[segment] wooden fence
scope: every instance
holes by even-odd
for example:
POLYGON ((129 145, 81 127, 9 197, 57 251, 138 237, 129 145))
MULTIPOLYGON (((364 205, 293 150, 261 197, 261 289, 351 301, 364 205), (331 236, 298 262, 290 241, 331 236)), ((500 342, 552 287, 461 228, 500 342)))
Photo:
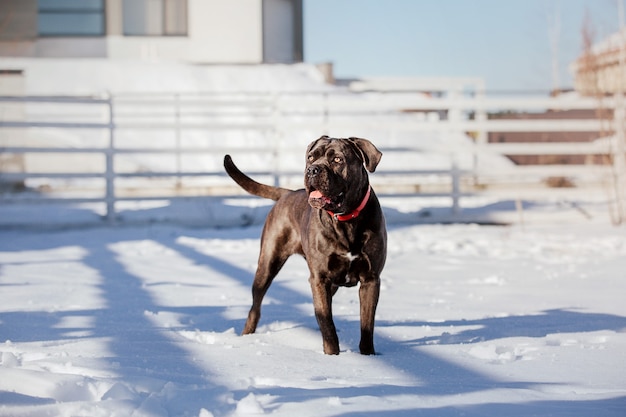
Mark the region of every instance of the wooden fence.
POLYGON ((372 137, 386 155, 395 154, 393 166, 383 165, 373 178, 379 194, 419 192, 422 196, 449 195, 453 212, 459 212, 461 196, 496 183, 507 184, 526 182, 538 183, 549 177, 566 177, 576 182, 602 182, 610 173, 610 167, 594 165, 509 166, 504 162, 496 169, 491 163, 501 155, 605 155, 611 153, 610 140, 582 143, 487 143, 487 132, 594 132, 607 130, 600 120, 491 120, 486 115, 495 110, 533 111, 579 109, 594 109, 599 105, 594 99, 533 97, 491 98, 481 95, 466 96, 450 94, 432 98, 415 91, 389 92, 317 92, 123 95, 92 97, 0 97, 0 184, 40 181, 63 181, 62 192, 48 193, 46 199, 27 193, 2 193, 1 203, 103 202, 106 206, 106 220, 115 221, 117 201, 191 197, 183 191, 187 185, 204 181, 197 196, 236 193, 220 167, 224 153, 241 155, 251 175, 267 178, 277 184, 299 184, 304 150, 308 142, 322 134, 372 137), (98 195, 71 189, 73 183, 92 180, 99 184, 92 188, 103 191, 98 195), (174 186, 161 186, 152 193, 139 191, 148 182, 168 179, 174 186), (428 169, 417 162, 426 155, 434 155, 445 163, 428 169), (30 156, 38 163, 7 164, 30 156), (71 155, 78 164, 64 163, 71 155), (471 131, 474 141, 462 139, 471 131), (122 184, 134 181, 134 187, 122 184), (56 165, 49 163, 56 156, 56 165))

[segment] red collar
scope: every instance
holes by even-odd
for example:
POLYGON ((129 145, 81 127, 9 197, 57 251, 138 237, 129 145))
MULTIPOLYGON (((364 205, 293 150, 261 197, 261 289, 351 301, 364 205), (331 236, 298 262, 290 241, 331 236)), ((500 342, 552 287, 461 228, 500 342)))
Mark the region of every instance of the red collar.
POLYGON ((339 221, 346 221, 351 220, 359 216, 360 213, 366 205, 369 199, 371 192, 371 186, 368 186, 368 189, 361 203, 356 209, 349 213, 343 214, 339 214, 328 211, 329 214, 335 219, 339 221))

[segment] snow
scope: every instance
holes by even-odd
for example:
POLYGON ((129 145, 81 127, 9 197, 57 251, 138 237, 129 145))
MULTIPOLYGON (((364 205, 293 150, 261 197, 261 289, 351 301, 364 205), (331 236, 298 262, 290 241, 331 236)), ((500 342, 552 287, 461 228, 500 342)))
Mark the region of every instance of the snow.
MULTIPOLYGON (((610 227, 605 194, 582 190, 564 200, 554 188, 545 200, 508 200, 496 195, 464 199, 456 217, 450 215, 450 198, 381 197, 389 228, 388 260, 383 274, 375 337, 376 356, 360 356, 358 290, 345 288, 336 293, 333 308, 341 346, 340 356, 324 356, 312 305, 306 265, 298 256, 289 260, 268 292, 257 334, 240 336, 251 300, 250 288, 257 260, 261 225, 269 206, 261 200, 204 198, 191 203, 183 201, 119 202, 120 226, 101 226, 102 208, 87 204, 26 206, 5 204, 0 211, 0 416, 147 416, 379 416, 625 416, 626 410, 626 237, 623 227, 610 227), (498 226, 423 224, 450 221, 511 224, 498 226)), ((178 67, 174 64, 151 66, 152 74, 133 84, 149 65, 129 62, 123 72, 119 63, 48 60, 34 61, 10 59, 3 66, 26 68, 29 75, 24 91, 30 94, 88 94, 105 89, 115 92, 200 91, 236 86, 240 91, 275 89, 279 79, 287 91, 318 83, 310 67, 178 67), (58 84, 45 78, 58 73, 58 84)), ((466 139, 439 137, 430 148, 459 148, 466 139)), ((385 156, 383 162, 395 167, 403 158, 385 156)), ((449 154, 435 164, 449 166, 449 154)))
POLYGON ((324 356, 313 312, 305 262, 292 257, 268 293, 258 331, 255 335, 239 336, 250 304, 250 287, 258 253, 260 227, 213 229, 156 224, 139 227, 90 228, 50 231, 0 230, 0 283, 3 292, 0 313, 0 416, 246 416, 250 415, 321 416, 416 415, 623 416, 626 405, 626 307, 623 302, 626 285, 626 239, 623 228, 580 222, 562 226, 542 224, 503 227, 468 225, 390 225, 389 252, 377 317, 375 357, 358 355, 358 298, 356 289, 343 289, 335 296, 334 308, 341 346, 340 356, 324 356))
POLYGON ((161 62, 157 64, 145 61, 108 59, 42 58, 38 59, 3 57, 2 68, 22 70, 26 75, 24 82, 24 95, 88 95, 108 93, 119 94, 133 93, 152 94, 175 93, 236 92, 300 91, 304 88, 312 90, 321 90, 329 87, 323 87, 323 76, 314 66, 305 64, 288 65, 192 65, 180 62, 161 62))

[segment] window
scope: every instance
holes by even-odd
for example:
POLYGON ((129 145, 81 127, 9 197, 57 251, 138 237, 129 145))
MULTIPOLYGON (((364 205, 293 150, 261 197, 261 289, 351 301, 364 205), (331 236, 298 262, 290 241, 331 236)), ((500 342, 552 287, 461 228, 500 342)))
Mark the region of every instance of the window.
POLYGON ((124 35, 133 36, 183 36, 187 35, 187 0, 124 0, 123 5, 123 29, 124 35))
POLYGON ((38 0, 38 32, 40 36, 103 36, 105 32, 104 5, 104 0, 38 0))

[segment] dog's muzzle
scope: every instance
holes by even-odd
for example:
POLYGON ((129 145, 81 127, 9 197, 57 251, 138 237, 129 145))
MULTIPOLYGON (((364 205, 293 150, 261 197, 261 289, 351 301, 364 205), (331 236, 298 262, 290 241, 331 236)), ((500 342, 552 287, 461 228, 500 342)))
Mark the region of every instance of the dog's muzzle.
POLYGON ((305 172, 306 187, 309 194, 308 199, 309 204, 314 208, 334 211, 342 209, 344 196, 344 192, 339 190, 333 191, 330 182, 329 174, 325 167, 318 164, 309 166, 305 172))
POLYGON ((312 178, 320 174, 321 173, 321 169, 320 166, 316 165, 312 165, 308 167, 306 171, 306 174, 308 178, 312 178))

